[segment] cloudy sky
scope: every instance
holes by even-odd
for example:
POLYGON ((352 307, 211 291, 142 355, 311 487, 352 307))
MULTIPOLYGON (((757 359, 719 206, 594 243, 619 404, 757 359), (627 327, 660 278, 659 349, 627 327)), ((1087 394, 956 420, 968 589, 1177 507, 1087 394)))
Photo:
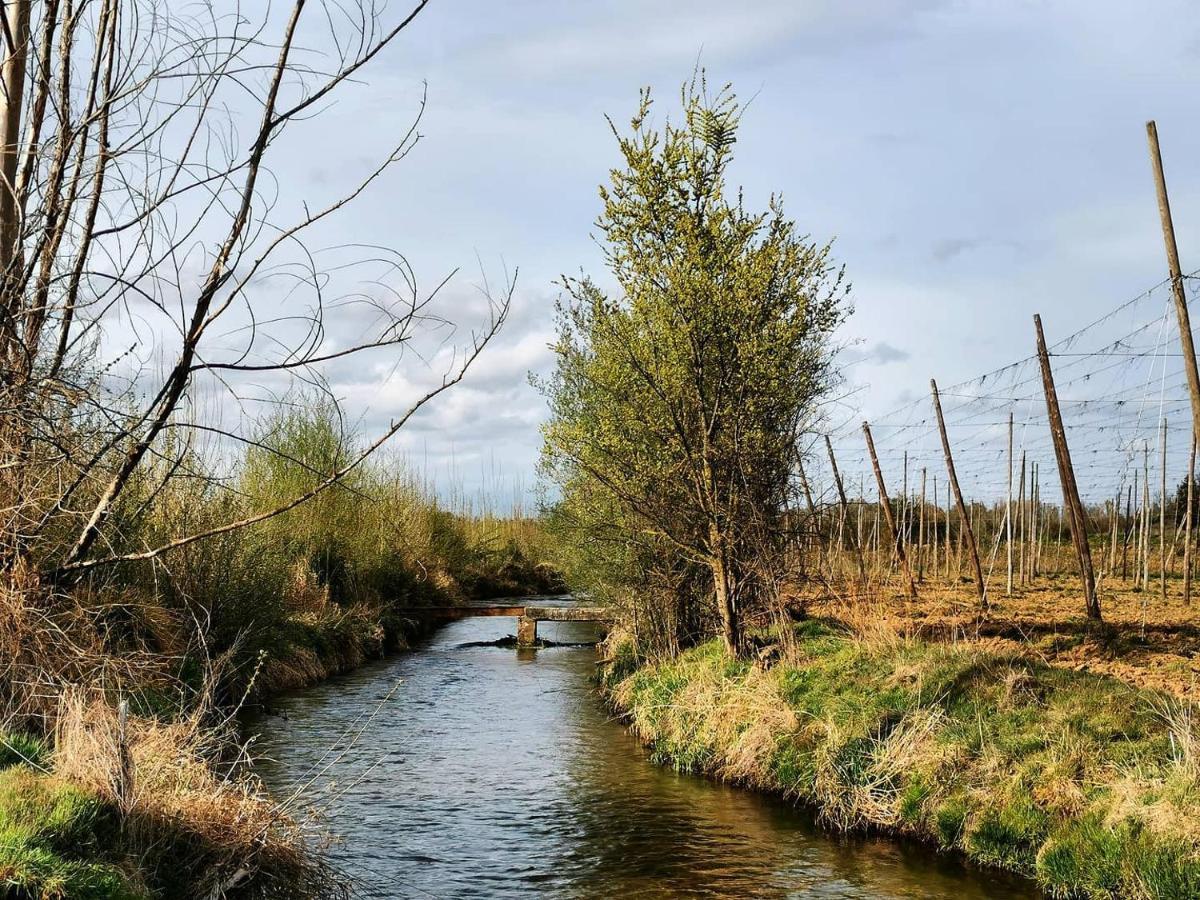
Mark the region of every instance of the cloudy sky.
MULTIPOLYGON (((949 384, 1026 355, 1032 348, 1031 315, 1040 311, 1052 339, 1163 278, 1165 266, 1146 148, 1145 119, 1158 119, 1185 269, 1200 266, 1200 126, 1196 116, 1200 65, 1200 25, 1185 2, 913 2, 604 0, 597 2, 434 0, 397 45, 274 162, 276 176, 298 199, 318 198, 354 179, 410 124, 424 84, 429 96, 418 147, 336 226, 336 240, 384 243, 403 251, 427 286, 461 266, 444 299, 464 331, 481 318, 480 270, 494 283, 520 268, 513 318, 463 385, 438 400, 401 438, 400 447, 437 473, 454 472, 458 484, 519 492, 532 488, 544 405, 526 375, 547 369, 558 274, 601 271, 592 236, 598 186, 618 157, 605 117, 627 122, 643 85, 656 89, 660 116, 674 110, 679 86, 699 60, 713 82, 729 81, 748 102, 733 175, 754 206, 781 191, 789 214, 817 240, 835 239, 836 256, 849 269, 856 309, 845 338, 858 342, 853 377, 866 415, 925 391, 931 374, 949 384)), ((388 362, 333 371, 334 386, 366 429, 392 415, 428 373, 412 360, 394 371, 388 362)))

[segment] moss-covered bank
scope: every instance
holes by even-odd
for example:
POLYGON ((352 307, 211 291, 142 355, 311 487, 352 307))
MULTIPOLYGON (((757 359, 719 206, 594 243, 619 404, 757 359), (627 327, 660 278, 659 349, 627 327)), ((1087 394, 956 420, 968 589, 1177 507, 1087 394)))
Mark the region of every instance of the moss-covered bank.
POLYGON ((863 642, 832 623, 811 621, 798 625, 794 650, 771 668, 731 659, 714 640, 668 661, 639 664, 631 643, 614 641, 603 675, 608 695, 659 762, 788 796, 812 805, 831 827, 907 833, 977 861, 1030 876, 1056 897, 1200 898, 1200 729, 1190 705, 1107 678, 1047 666, 1027 657, 980 647, 895 641, 863 642))

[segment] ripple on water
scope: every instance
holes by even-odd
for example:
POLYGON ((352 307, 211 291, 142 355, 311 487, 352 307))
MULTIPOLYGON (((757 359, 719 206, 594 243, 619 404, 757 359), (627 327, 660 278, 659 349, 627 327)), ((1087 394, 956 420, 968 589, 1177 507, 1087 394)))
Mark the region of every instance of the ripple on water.
MULTIPOLYGON (((306 799, 328 808, 328 825, 340 840, 329 855, 360 883, 365 896, 396 898, 640 897, 949 898, 969 900, 1037 897, 1028 886, 996 873, 981 873, 921 848, 885 840, 833 837, 814 827, 809 815, 780 801, 655 767, 632 738, 606 715, 589 683, 596 656, 587 646, 552 647, 532 654, 486 644, 513 630, 509 619, 474 619, 449 624, 419 649, 276 701, 278 713, 255 721, 263 779, 279 797, 300 789, 306 799)), ((565 643, 589 640, 592 625, 543 622, 544 636, 565 643)))

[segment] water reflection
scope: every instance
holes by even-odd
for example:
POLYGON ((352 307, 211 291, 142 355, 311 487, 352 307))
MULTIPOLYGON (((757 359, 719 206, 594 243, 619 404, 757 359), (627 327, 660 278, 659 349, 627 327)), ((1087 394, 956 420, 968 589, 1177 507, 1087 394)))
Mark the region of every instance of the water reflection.
MULTIPOLYGON (((329 804, 329 826, 343 840, 330 854, 360 880, 363 894, 373 897, 600 897, 1007 898, 1037 897, 1029 887, 998 875, 971 870, 919 848, 884 840, 835 838, 815 828, 809 816, 785 803, 651 766, 638 744, 598 705, 588 680, 596 657, 588 648, 556 647, 530 654, 499 647, 463 645, 497 639, 514 628, 508 619, 476 619, 450 624, 419 650, 276 702, 278 714, 259 720, 262 776, 280 797, 302 786, 305 797, 329 804)), ((560 642, 584 641, 593 634, 588 624, 542 623, 543 636, 560 642)))

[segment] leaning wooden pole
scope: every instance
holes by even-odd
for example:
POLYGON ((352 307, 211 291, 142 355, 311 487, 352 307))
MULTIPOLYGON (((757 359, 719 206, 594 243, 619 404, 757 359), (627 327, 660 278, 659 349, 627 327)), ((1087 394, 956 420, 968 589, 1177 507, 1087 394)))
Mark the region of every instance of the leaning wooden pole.
MULTIPOLYGON (((824 436, 843 519, 844 522, 849 514, 848 502, 840 472, 829 435, 824 436)), ((866 569, 861 546, 861 517, 860 519, 859 540, 852 538, 861 585, 865 587, 867 583, 866 569)))
POLYGON ((975 536, 966 510, 958 480, 946 429, 936 381, 931 379, 931 390, 950 484, 960 519, 960 529, 965 540, 968 551, 971 557, 980 604, 986 609, 988 604, 986 589, 975 536))
POLYGON ((1079 561, 1087 615, 1089 619, 1101 620, 1101 610, 1095 587, 1095 579, 1090 550, 1087 539, 1085 514, 1080 497, 1067 443, 1040 316, 1035 314, 1034 318, 1037 340, 1037 347, 1052 438, 1059 470, 1064 504, 1067 508, 1072 536, 1079 561))
POLYGON ((1151 160, 1156 186, 1157 198, 1177 320, 1185 371, 1188 381, 1193 420, 1193 435, 1200 435, 1200 372, 1197 367, 1197 360, 1177 245, 1155 121, 1150 120, 1146 124, 1151 160))
POLYGON ((915 582, 903 543, 897 530, 897 526, 876 452, 868 422, 863 421, 863 431, 877 483, 880 504, 888 527, 892 544, 907 580, 909 596, 915 600, 918 596, 915 582))

